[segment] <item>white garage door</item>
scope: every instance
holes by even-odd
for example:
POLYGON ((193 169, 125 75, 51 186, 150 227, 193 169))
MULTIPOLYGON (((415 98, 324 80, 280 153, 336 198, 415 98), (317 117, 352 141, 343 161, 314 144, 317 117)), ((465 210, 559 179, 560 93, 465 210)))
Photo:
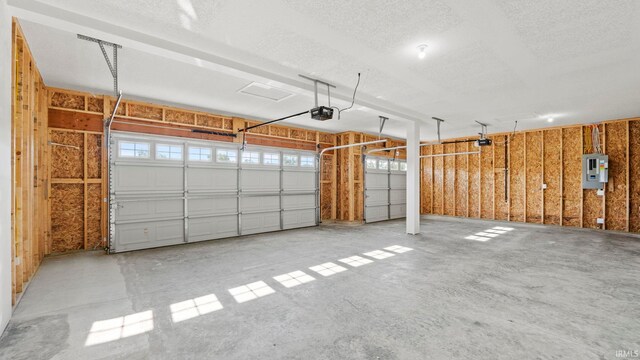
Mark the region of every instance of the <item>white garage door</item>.
POLYGON ((365 175, 364 193, 365 197, 365 221, 366 223, 406 217, 406 162, 403 160, 396 160, 372 156, 366 156, 364 161, 365 175))
POLYGON ((241 152, 237 144, 206 141, 194 141, 175 137, 144 136, 114 131, 111 144, 111 185, 110 252, 117 252, 280 230, 316 225, 316 180, 317 162, 313 152, 249 146, 241 152))

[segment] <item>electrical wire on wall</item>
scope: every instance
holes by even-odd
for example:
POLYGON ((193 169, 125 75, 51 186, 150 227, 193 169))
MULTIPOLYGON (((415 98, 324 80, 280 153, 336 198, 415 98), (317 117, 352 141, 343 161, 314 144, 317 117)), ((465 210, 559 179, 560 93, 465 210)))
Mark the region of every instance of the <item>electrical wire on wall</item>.
POLYGON ((495 142, 496 145, 507 145, 510 141, 512 137, 516 134, 517 124, 518 126, 518 122, 516 119, 513 130, 510 135, 509 135, 505 137, 505 141, 500 143, 501 142, 495 142))
POLYGON ((585 140, 584 153, 589 154, 593 153, 592 128, 591 126, 587 126, 585 130, 586 132, 585 136, 585 140))
POLYGON ((585 153, 589 154, 593 153, 598 154, 602 154, 602 150, 600 142, 600 134, 598 125, 594 124, 586 127, 585 146, 585 153))
POLYGON ((592 139, 593 149, 595 153, 601 154, 603 153, 600 142, 600 134, 598 125, 593 124, 595 125, 591 125, 592 129, 592 139))

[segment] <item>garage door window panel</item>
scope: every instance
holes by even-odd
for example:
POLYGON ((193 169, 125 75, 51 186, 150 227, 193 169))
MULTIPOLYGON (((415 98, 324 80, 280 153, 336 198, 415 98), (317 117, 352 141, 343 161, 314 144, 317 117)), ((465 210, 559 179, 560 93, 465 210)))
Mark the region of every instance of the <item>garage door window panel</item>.
POLYGON ((298 156, 296 155, 290 154, 287 154, 283 155, 283 162, 284 166, 293 167, 297 167, 298 165, 298 156))
POLYGON ((256 151, 244 151, 242 154, 242 163, 245 164, 260 164, 260 157, 261 153, 256 151))
POLYGON ((140 142, 120 141, 118 144, 118 154, 120 158, 142 158, 146 159, 150 158, 150 143, 140 142))
POLYGON ((216 161, 220 163, 237 163, 238 159, 238 154, 237 150, 231 149, 216 149, 216 161))
POLYGON ((189 147, 189 161, 204 162, 211 162, 212 160, 212 148, 206 147, 189 147))
POLYGON ((180 145, 174 145, 156 144, 156 159, 161 160, 183 160, 183 147, 180 145))
POLYGON ((263 156, 263 164, 266 165, 276 166, 280 165, 280 157, 278 153, 264 153, 263 156))

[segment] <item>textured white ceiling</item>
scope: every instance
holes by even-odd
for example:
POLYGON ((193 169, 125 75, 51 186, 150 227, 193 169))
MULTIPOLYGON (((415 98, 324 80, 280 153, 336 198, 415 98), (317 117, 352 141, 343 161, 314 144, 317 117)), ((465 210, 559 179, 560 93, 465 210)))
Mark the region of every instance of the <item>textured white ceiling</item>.
POLYGON ((276 118, 309 108, 313 103, 310 87, 296 76, 301 73, 326 79, 338 85, 333 104, 346 107, 358 72, 363 73, 355 109, 343 114, 343 119, 319 122, 304 118, 290 120, 293 124, 335 131, 354 130, 376 132, 379 114, 392 118, 384 133, 404 138, 405 119, 424 119, 422 139, 434 139, 433 115, 447 120, 442 129, 445 137, 473 135, 479 130, 473 120, 490 123, 489 131, 508 131, 518 119, 520 129, 640 116, 640 1, 634 0, 371 0, 281 0, 261 1, 239 0, 116 0, 104 1, 70 0, 9 0, 14 12, 18 15, 47 84, 109 93, 112 82, 96 45, 76 40, 76 31, 124 44, 121 54, 121 88, 130 97, 263 119, 276 118), (236 91, 254 81, 271 84, 296 94, 278 103, 241 94, 236 91), (416 45, 429 44, 427 58, 417 59, 416 45), (543 117, 553 113, 556 123, 548 124, 543 117))

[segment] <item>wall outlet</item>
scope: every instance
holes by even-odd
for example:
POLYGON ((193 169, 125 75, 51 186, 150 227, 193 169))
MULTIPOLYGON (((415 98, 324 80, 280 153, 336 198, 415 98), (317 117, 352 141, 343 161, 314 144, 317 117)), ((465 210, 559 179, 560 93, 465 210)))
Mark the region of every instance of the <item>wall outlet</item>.
POLYGON ((21 265, 21 257, 15 257, 14 260, 14 265, 19 266, 17 265, 21 265))
POLYGON ((600 196, 604 196, 604 189, 598 189, 597 191, 597 195, 600 196))
POLYGON ((597 224, 604 224, 605 220, 604 222, 604 218, 597 218, 597 224))
POLYGON ((543 183, 541 188, 544 190, 545 189, 547 189, 547 184, 545 183, 543 183))

